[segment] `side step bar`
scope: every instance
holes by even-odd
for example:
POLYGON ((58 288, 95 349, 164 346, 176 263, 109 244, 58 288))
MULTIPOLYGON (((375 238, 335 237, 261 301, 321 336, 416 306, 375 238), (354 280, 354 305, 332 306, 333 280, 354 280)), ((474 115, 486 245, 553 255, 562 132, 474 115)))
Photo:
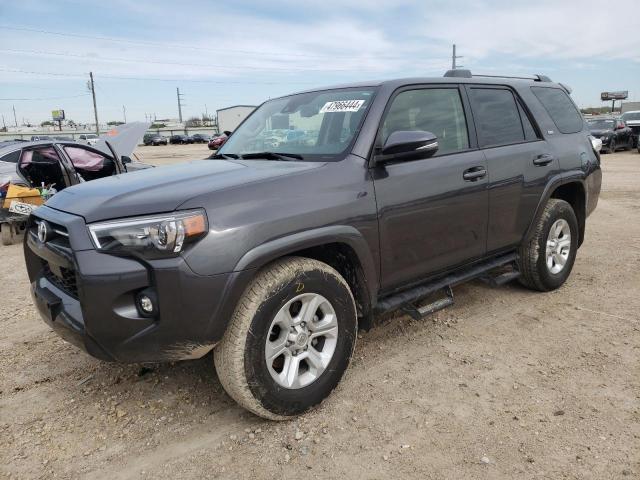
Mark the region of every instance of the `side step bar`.
POLYGON ((446 296, 431 303, 418 308, 413 304, 408 304, 401 309, 415 320, 419 320, 427 316, 454 304, 454 299, 453 292, 450 286, 446 286, 443 290, 446 296))
MULTIPOLYGON (((487 272, 493 269, 514 263, 518 255, 514 252, 472 265, 459 271, 413 287, 395 294, 382 298, 375 307, 375 314, 393 311, 406 307, 407 313, 417 313, 422 317, 453 304, 453 295, 450 289, 456 285, 480 277, 487 276, 487 272), (440 290, 444 290, 447 297, 418 309, 412 305, 440 290), (426 314, 420 314, 421 310, 425 310, 426 314)), ((495 277, 496 285, 500 285, 517 277, 520 272, 514 271, 495 277)))

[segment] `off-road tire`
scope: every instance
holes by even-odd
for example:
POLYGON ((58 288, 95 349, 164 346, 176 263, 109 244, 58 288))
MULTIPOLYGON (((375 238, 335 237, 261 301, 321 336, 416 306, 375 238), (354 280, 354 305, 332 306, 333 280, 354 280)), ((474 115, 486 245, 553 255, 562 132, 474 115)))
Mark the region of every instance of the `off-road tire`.
POLYGON ((238 404, 257 415, 272 420, 285 420, 306 411, 320 403, 335 389, 349 364, 356 341, 357 331, 357 320, 355 303, 347 282, 337 271, 322 262, 302 257, 287 257, 276 261, 258 272, 245 291, 238 304, 221 342, 214 350, 214 361, 220 381, 225 390, 238 404), (275 383, 268 370, 265 358, 265 342, 274 316, 287 301, 302 293, 319 293, 330 302, 335 310, 338 323, 338 338, 336 348, 328 367, 313 383, 299 389, 286 389, 275 383))
POLYGON ((570 204, 563 200, 551 198, 547 203, 535 226, 530 240, 522 245, 519 250, 518 266, 521 274, 519 278, 520 283, 529 288, 540 291, 551 291, 562 286, 570 274, 574 263, 577 251, 579 231, 576 215, 570 204), (546 245, 551 226, 559 219, 565 219, 569 225, 571 234, 571 245, 568 259, 563 269, 556 274, 550 272, 546 263, 546 245))
POLYGON ((2 245, 8 246, 13 244, 15 235, 14 229, 10 223, 3 223, 0 227, 1 231, 0 232, 1 241, 2 245))

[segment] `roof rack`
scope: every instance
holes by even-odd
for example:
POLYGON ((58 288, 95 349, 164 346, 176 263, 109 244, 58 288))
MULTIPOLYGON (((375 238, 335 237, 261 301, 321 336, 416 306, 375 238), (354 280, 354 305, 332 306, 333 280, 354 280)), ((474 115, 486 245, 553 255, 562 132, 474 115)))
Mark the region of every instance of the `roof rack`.
POLYGON ((494 75, 473 75, 470 70, 464 69, 456 69, 454 70, 448 70, 444 75, 444 77, 471 78, 475 77, 496 78, 506 78, 527 80, 531 80, 541 82, 551 82, 551 80, 548 76, 539 74, 528 77, 516 76, 494 75))

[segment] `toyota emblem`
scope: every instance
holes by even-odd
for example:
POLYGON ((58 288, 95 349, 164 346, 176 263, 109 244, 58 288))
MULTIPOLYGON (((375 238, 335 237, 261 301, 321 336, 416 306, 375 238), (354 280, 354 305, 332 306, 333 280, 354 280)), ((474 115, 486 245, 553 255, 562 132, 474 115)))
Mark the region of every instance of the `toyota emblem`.
POLYGON ((37 234, 38 238, 41 243, 45 243, 48 239, 49 232, 47 222, 45 221, 41 221, 38 226, 37 234))

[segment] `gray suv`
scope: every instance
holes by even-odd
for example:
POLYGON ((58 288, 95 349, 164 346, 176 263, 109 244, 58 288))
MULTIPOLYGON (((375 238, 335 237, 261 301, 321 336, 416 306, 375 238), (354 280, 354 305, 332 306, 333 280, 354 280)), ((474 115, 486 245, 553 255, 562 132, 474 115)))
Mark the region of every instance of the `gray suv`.
POLYGON ((497 286, 514 279, 539 292, 557 289, 567 280, 585 235, 585 219, 596 208, 601 182, 599 155, 593 150, 587 127, 564 86, 539 75, 530 79, 472 76, 469 71, 455 70, 440 78, 417 78, 355 84, 304 92, 267 101, 254 111, 211 159, 137 172, 78 185, 58 193, 30 217, 24 247, 33 298, 44 320, 62 337, 100 359, 123 362, 148 362, 200 358, 212 350, 217 371, 225 390, 241 405, 264 418, 285 419, 316 406, 336 387, 351 359, 358 328, 370 329, 376 314, 402 309, 417 319, 453 303, 452 286, 480 277, 497 286))

